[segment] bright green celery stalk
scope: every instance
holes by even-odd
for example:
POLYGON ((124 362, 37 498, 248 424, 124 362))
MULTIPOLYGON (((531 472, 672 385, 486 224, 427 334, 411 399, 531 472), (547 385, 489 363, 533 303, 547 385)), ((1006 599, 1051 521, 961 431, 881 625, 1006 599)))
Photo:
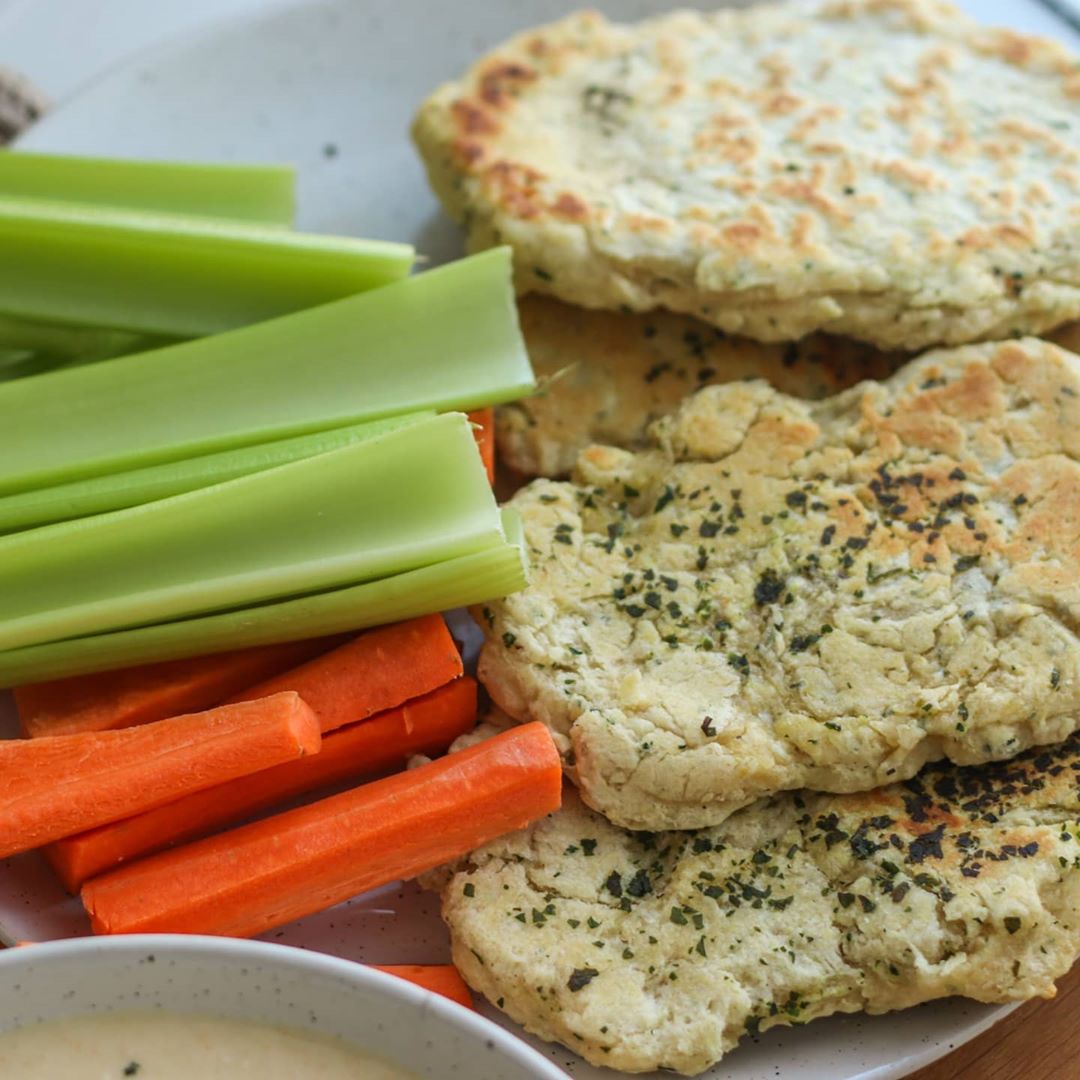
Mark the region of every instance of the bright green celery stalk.
POLYGON ((468 409, 515 399, 530 392, 535 383, 518 326, 508 249, 494 249, 387 287, 295 315, 225 334, 0 386, 0 494, 26 490, 426 409, 468 409))
POLYGON ((0 537, 0 650, 175 619, 374 580, 490 547, 504 541, 498 511, 466 416, 447 412, 332 451, 210 487, 137 507, 0 537))
POLYGON ((403 244, 296 233, 273 226, 28 199, 0 198, 0 261, 13 271, 0 276, 0 312, 22 318, 186 338, 216 333, 319 305, 403 278, 412 266, 414 250, 403 244))
POLYGON ((295 170, 286 166, 155 162, 43 154, 9 150, 0 152, 0 197, 18 197, 83 203, 127 209, 229 219, 278 226, 292 226, 295 214, 295 170))
POLYGON ((136 506, 207 487, 340 448, 422 420, 432 414, 416 413, 369 422, 255 446, 201 456, 125 472, 114 473, 61 485, 0 497, 0 534, 136 506))
POLYGON ((506 539, 490 548, 363 584, 239 610, 0 652, 0 688, 55 678, 360 629, 501 597, 525 587, 527 576, 525 550, 517 517, 503 510, 506 539))

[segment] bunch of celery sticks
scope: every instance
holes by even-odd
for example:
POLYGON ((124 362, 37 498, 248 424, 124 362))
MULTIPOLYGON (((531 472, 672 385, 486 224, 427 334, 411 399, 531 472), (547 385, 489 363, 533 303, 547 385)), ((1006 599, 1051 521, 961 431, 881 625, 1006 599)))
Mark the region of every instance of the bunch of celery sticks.
POLYGON ((524 556, 517 523, 497 507, 464 412, 520 397, 534 385, 517 324, 508 252, 499 249, 410 277, 415 252, 405 245, 292 232, 295 178, 288 169, 98 161, 7 152, 0 155, 0 444, 0 686, 358 629, 507 594, 525 584, 524 556))

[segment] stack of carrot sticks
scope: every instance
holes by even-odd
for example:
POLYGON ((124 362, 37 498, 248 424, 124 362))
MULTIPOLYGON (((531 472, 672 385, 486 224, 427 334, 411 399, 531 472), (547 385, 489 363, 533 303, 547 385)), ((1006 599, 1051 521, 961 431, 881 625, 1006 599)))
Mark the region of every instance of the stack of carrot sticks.
MULTIPOLYGON (((557 809, 561 796, 560 759, 545 727, 533 723, 408 771, 400 771, 413 754, 437 755, 476 724, 476 683, 464 674, 460 655, 442 617, 435 614, 341 638, 272 646, 21 687, 14 695, 26 738, 0 742, 0 857, 40 848, 68 890, 80 893, 95 933, 170 932, 252 936, 333 905, 366 890, 428 870, 557 809), (302 804, 282 811, 281 804, 299 799, 302 804)), ((424 968, 413 981, 433 980, 461 999, 462 987, 424 968)))

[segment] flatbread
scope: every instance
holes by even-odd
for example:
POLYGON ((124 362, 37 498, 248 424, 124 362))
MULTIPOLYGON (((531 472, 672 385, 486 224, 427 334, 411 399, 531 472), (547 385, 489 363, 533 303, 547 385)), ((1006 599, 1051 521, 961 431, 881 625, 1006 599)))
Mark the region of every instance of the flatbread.
POLYGON ((1006 764, 973 768, 930 766, 915 780, 857 795, 786 794, 742 811, 718 827, 696 833, 632 833, 616 828, 568 792, 561 812, 475 852, 442 878, 442 911, 451 932, 454 961, 470 985, 539 1037, 561 1043, 595 1064, 632 1072, 668 1069, 692 1075, 711 1066, 748 1034, 839 1012, 881 1013, 954 994, 998 1003, 1054 994, 1054 980, 1067 972, 1080 948, 1080 742, 1076 739, 1006 764))
POLYGON ((540 388, 535 395, 499 408, 495 416, 499 461, 523 476, 561 477, 570 474, 579 453, 593 442, 638 450, 648 444, 647 429, 652 422, 673 411, 684 398, 705 386, 761 377, 783 392, 809 399, 825 397, 864 379, 888 377, 904 359, 849 340, 816 335, 799 342, 769 345, 730 336, 692 317, 663 312, 636 315, 583 309, 544 296, 526 296, 519 301, 522 328, 540 388))
POLYGON ((582 454, 572 483, 535 480, 509 502, 522 518, 533 571, 530 586, 477 612, 486 636, 478 671, 496 703, 519 721, 540 719, 550 727, 587 802, 620 825, 649 830, 711 826, 754 800, 785 789, 859 791, 913 775, 924 763, 945 757, 964 764, 999 759, 1068 737, 1080 720, 1080 357, 1037 339, 929 352, 883 383, 869 382, 816 404, 788 397, 757 381, 705 388, 652 429, 653 447, 639 453, 595 446, 582 454))
POLYGON ((520 291, 547 293, 581 306, 636 311, 666 308, 694 315, 725 330, 765 341, 795 340, 817 330, 855 337, 892 351, 1041 332, 1080 315, 1080 75, 1076 59, 1057 43, 978 26, 940 0, 800 0, 706 13, 680 11, 624 26, 589 11, 523 34, 483 56, 459 81, 440 87, 420 108, 413 132, 436 192, 450 213, 466 225, 471 249, 512 244, 520 291))

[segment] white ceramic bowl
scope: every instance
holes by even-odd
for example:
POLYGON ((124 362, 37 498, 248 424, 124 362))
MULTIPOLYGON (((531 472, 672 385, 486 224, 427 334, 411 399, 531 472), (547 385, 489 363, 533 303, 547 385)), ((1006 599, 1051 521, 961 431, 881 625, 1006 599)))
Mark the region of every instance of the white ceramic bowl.
POLYGON ((169 1010, 253 1020, 337 1037, 425 1078, 467 1078, 471 1080, 564 1080, 567 1075, 512 1035, 465 1008, 393 976, 326 955, 267 943, 195 936, 135 935, 115 938, 80 938, 10 950, 0 954, 0 1032, 33 1022, 121 1010, 169 1010))

